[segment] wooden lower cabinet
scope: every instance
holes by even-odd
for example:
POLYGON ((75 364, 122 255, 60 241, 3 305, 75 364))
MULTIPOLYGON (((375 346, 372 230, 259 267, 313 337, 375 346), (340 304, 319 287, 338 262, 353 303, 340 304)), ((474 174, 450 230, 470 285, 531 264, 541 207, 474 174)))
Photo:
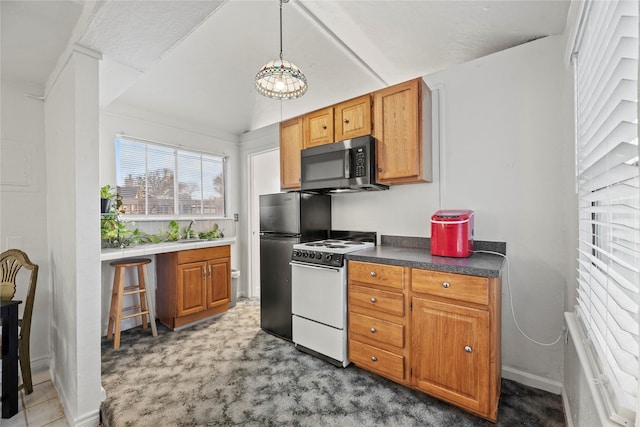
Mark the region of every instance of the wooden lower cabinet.
POLYGON ((355 364, 365 369, 402 384, 409 385, 409 370, 408 319, 409 301, 406 294, 406 280, 408 268, 404 267, 349 261, 348 270, 348 313, 349 359, 355 364))
POLYGON ((156 311, 160 322, 172 329, 176 329, 194 322, 227 311, 230 300, 231 267, 230 260, 230 246, 223 246, 182 251, 160 254, 156 255, 157 288, 156 293, 156 311))
POLYGON ((488 416, 489 400, 489 353, 488 349, 489 317, 488 311, 475 309, 414 297, 412 315, 413 338, 412 342, 413 370, 413 381, 416 388, 482 415, 488 416))
POLYGON ((501 380, 500 336, 501 284, 500 278, 487 278, 403 267, 349 261, 348 275, 349 309, 349 356, 351 361, 362 368, 444 400, 491 421, 496 422, 501 380), (387 280, 391 276, 396 278, 391 281, 387 280))

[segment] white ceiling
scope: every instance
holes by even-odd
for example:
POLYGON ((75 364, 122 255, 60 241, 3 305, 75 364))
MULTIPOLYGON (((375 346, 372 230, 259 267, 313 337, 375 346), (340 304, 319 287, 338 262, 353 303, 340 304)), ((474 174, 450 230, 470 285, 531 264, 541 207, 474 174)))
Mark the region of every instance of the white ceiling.
POLYGON ((2 78, 44 85, 58 57, 70 40, 103 53, 100 94, 102 107, 144 118, 156 117, 166 123, 179 123, 204 132, 235 135, 396 83, 440 70, 538 38, 563 33, 570 0, 528 0, 406 1, 292 0, 283 6, 283 57, 298 65, 307 76, 309 89, 302 98, 282 102, 263 97, 254 90, 254 77, 261 65, 279 55, 279 8, 277 0, 242 0, 196 1, 190 0, 85 2, 81 0, 29 1, 2 1, 2 78))

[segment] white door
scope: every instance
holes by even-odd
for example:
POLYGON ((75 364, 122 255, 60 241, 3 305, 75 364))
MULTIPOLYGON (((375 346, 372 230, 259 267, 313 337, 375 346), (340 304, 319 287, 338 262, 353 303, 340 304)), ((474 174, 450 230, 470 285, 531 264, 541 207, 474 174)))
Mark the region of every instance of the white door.
POLYGON ((249 297, 258 297, 260 294, 260 255, 259 232, 259 195, 276 193, 280 192, 280 156, 279 149, 275 149, 264 152, 249 155, 249 184, 250 194, 249 207, 251 238, 250 237, 249 263, 251 272, 249 279, 249 297))

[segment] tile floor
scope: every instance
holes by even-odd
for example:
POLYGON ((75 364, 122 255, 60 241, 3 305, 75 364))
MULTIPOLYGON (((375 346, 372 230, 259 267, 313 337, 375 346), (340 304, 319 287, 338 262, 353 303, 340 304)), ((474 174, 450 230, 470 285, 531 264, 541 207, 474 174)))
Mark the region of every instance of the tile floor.
POLYGON ((48 370, 33 372, 32 380, 34 387, 33 393, 26 395, 22 389, 20 395, 19 411, 16 415, 9 419, 0 419, 0 427, 59 427, 68 426, 64 412, 56 391, 51 381, 48 370))

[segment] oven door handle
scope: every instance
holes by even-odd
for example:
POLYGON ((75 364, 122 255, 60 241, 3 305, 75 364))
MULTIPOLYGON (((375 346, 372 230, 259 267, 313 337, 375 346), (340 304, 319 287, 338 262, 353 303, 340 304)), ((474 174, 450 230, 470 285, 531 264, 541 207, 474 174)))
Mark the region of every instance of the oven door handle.
POLYGON ((338 267, 328 266, 317 266, 312 264, 297 262, 292 261, 288 264, 292 266, 297 266, 305 268, 309 268, 319 270, 333 270, 337 272, 338 272, 342 269, 338 267))

